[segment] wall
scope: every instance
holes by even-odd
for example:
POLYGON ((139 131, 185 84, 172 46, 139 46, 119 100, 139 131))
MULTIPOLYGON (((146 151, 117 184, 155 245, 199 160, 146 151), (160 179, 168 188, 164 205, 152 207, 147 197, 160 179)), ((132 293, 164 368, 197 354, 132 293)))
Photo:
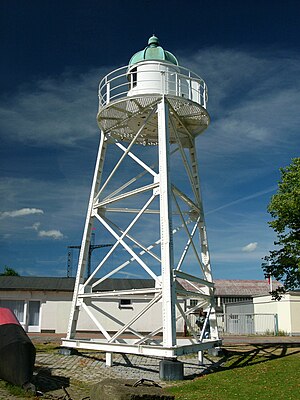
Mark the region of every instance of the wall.
POLYGON ((42 304, 41 309, 41 331, 53 331, 56 333, 65 333, 67 330, 71 305, 72 293, 64 292, 48 292, 45 300, 42 304))
POLYGON ((290 306, 289 297, 290 296, 286 295, 279 301, 272 300, 271 296, 265 296, 255 297, 253 300, 255 313, 270 313, 278 315, 278 330, 287 334, 290 335, 292 331, 291 322, 291 313, 290 306))
POLYGON ((232 313, 254 313, 254 306, 252 302, 250 301, 246 302, 232 303, 224 304, 224 308, 225 314, 232 313))
POLYGON ((291 314, 291 334, 296 336, 300 335, 300 293, 298 292, 291 292, 289 295, 291 314))
MULTIPOLYGON (((119 300, 117 299, 104 300, 92 303, 96 306, 91 309, 93 314, 104 328, 108 331, 115 331, 119 330, 121 326, 118 321, 125 323, 129 322, 147 306, 151 298, 145 298, 143 299, 133 299, 130 307, 119 307, 119 300)), ((150 332, 158 327, 162 326, 162 313, 161 309, 162 303, 158 302, 145 312, 142 317, 135 321, 131 326, 134 329, 140 332, 150 332)), ((97 329, 95 324, 85 312, 81 312, 78 321, 78 330, 95 330, 97 329)), ((176 325, 177 332, 184 332, 183 323, 182 319, 179 319, 176 325)), ((182 307, 184 302, 180 302, 182 307)), ((177 317, 179 314, 177 311, 177 317)))
MULTIPOLYGON (((1 291, 0 295, 0 299, 28 300, 38 300, 41 302, 40 315, 40 331, 44 331, 66 334, 68 325, 71 305, 72 296, 72 292, 16 291, 1 291)), ((123 324, 128 322, 144 309, 150 300, 150 298, 134 299, 130 307, 119 308, 119 299, 103 300, 96 302, 92 312, 108 332, 119 330, 121 325, 116 321, 123 321, 123 324)), ((151 307, 140 319, 133 323, 132 328, 141 332, 149 332, 162 325, 161 301, 151 307)), ((84 311, 80 313, 77 329, 83 331, 98 331, 97 327, 90 317, 84 311)), ((177 322, 177 332, 184 332, 184 325, 181 317, 177 322)), ((179 301, 183 309, 183 301, 179 301)))
MULTIPOLYGON (((33 300, 36 301, 40 301, 40 322, 37 332, 42 331, 47 331, 61 333, 66 332, 69 316, 72 297, 72 293, 64 292, 28 291, 19 291, 16 290, 12 291, 0 291, 0 300, 20 300, 26 302, 33 300)), ((20 321, 24 329, 28 331, 26 320, 28 321, 28 315, 24 317, 24 321, 20 321)), ((25 307, 25 313, 29 309, 25 307)))

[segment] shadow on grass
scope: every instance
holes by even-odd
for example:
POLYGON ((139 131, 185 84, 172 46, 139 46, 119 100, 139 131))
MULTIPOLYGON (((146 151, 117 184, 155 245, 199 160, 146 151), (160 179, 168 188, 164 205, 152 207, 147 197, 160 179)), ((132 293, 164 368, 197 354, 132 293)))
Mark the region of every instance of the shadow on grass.
POLYGON ((239 346, 228 346, 222 349, 223 356, 218 360, 212 359, 208 356, 205 357, 213 364, 208 368, 208 372, 215 372, 238 368, 241 368, 262 363, 300 353, 300 344, 296 346, 292 344, 276 344, 255 344, 247 346, 243 345, 239 346))
MULTIPOLYGON (((258 364, 265 363, 272 360, 281 358, 300 353, 300 344, 285 344, 281 343, 277 344, 270 344, 236 345, 223 347, 221 357, 215 357, 205 354, 205 358, 208 362, 204 363, 202 371, 196 374, 191 374, 185 375, 184 380, 189 381, 207 374, 220 372, 237 368, 242 368, 258 364)), ((192 363, 190 367, 194 367, 192 363)), ((188 365, 188 362, 184 364, 188 365)))

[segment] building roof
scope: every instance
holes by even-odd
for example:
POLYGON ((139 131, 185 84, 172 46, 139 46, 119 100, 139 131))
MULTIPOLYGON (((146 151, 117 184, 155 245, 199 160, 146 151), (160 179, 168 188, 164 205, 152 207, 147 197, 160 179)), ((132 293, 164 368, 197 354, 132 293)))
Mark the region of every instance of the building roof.
MULTIPOLYGON (((249 296, 249 297, 258 295, 269 294, 270 290, 270 285, 267 280, 225 280, 221 279, 215 281, 215 289, 216 287, 215 294, 218 296, 249 296)), ((280 283, 276 281, 272 281, 273 290, 279 286, 280 286, 280 283)))
POLYGON ((159 47, 159 42, 158 38, 154 35, 148 39, 148 47, 147 45, 145 49, 138 52, 134 54, 131 58, 128 65, 132 65, 142 61, 147 61, 152 60, 168 62, 173 64, 178 65, 178 62, 175 56, 170 52, 166 50, 164 50, 160 45, 159 47))
MULTIPOLYGON (((6 276, 0 276, 0 290, 45 291, 60 291, 73 292, 75 283, 75 278, 59 277, 40 277, 6 276)), ((150 279, 115 279, 109 278, 95 287, 96 290, 101 290, 105 291, 110 290, 129 290, 134 288, 137 289, 154 287, 154 281, 150 279)))
MULTIPOLYGON (((46 291, 60 291, 73 292, 75 282, 75 278, 59 277, 46 277, 0 276, 0 290, 15 290, 46 291)), ((215 280, 215 295, 224 297, 229 296, 241 296, 250 297, 258 295, 264 295, 270 293, 270 287, 267 280, 222 280, 215 280)), ((109 278, 95 287, 96 290, 124 290, 150 288, 155 286, 154 280, 150 279, 117 279, 109 278)), ((186 281, 178 279, 180 284, 187 290, 195 291, 194 287, 186 281)), ((273 287, 274 289, 280 284, 273 280, 273 287)))
MULTIPOLYGON (((215 285, 215 296, 224 297, 236 296, 243 297, 253 297, 251 296, 270 294, 270 286, 267 280, 228 280, 220 279, 214 281, 215 285)), ((182 279, 178 279, 181 285, 187 290, 191 291, 195 291, 195 289, 189 282, 182 279)), ((280 285, 277 281, 273 282, 273 290, 280 285)), ((200 284, 194 283, 194 285, 200 288, 204 286, 200 284)))

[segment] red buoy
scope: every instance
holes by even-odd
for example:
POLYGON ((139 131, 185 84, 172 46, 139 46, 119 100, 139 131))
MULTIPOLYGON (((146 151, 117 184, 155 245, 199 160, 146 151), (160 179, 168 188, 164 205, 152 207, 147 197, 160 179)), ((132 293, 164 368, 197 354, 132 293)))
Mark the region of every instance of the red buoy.
POLYGON ((0 362, 0 378, 15 385, 23 387, 30 384, 33 374, 36 352, 35 348, 30 339, 11 310, 7 308, 0 308, 0 360, 5 360, 5 362, 0 362))
POLYGON ((0 308, 0 325, 9 324, 15 324, 19 325, 19 322, 12 311, 10 309, 6 308, 0 308))

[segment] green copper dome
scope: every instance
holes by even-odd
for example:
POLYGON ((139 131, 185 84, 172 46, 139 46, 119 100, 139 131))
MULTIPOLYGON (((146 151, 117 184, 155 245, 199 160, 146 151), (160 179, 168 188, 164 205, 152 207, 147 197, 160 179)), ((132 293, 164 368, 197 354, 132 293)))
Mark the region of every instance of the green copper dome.
POLYGON ((178 65, 178 62, 176 58, 173 54, 168 51, 164 50, 160 45, 159 47, 159 42, 158 38, 154 35, 148 39, 148 45, 145 49, 138 52, 134 54, 131 58, 128 65, 132 65, 138 63, 142 61, 154 60, 168 62, 173 64, 178 65))

